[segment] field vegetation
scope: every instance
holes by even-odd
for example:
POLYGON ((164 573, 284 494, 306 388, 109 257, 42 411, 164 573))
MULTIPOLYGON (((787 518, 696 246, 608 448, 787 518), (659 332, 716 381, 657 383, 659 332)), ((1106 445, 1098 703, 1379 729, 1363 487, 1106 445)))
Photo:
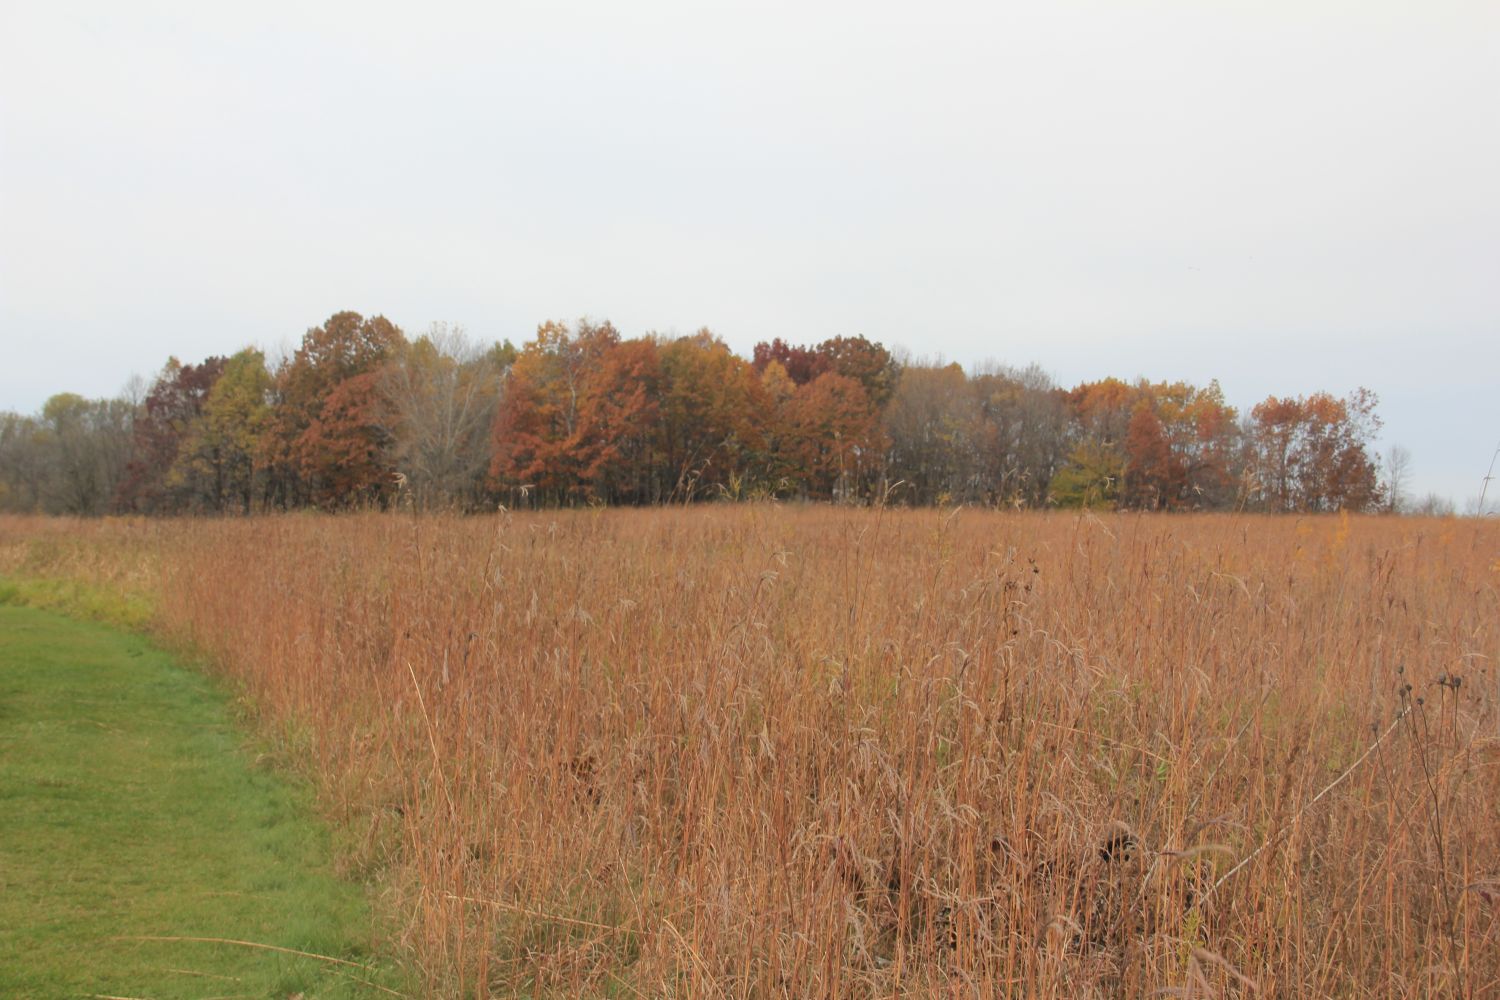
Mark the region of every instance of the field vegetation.
MULTIPOLYGON (((332 999, 389 995, 402 982, 390 967, 370 960, 373 939, 370 909, 358 888, 334 876, 327 830, 308 820, 309 795, 253 758, 217 684, 184 668, 139 637, 29 608, 0 605, 0 995, 12 1000, 99 996, 168 998, 313 996, 332 999)), ((26 599, 59 600, 58 589, 30 588, 26 599)), ((71 607, 120 610, 106 602, 86 601, 71 607)), ((0 591, 0 600, 24 596, 13 589, 0 591)))
POLYGON ((394 934, 427 994, 568 996, 1491 997, 1500 992, 1500 526, 1480 520, 891 510, 744 505, 461 516, 303 514, 240 520, 0 520, 0 577, 107 590, 146 608, 161 640, 200 656, 237 685, 287 759, 306 769, 344 835, 346 870, 381 883, 402 923, 394 934))

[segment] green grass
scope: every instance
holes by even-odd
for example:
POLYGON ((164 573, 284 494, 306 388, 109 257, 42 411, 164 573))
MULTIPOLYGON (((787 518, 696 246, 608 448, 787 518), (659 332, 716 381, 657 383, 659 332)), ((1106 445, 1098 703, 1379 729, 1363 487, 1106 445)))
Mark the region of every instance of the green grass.
POLYGON ((0 605, 0 996, 12 998, 88 997, 357 997, 386 995, 366 983, 394 984, 395 971, 371 957, 372 920, 363 889, 334 877, 327 830, 313 820, 308 792, 251 760, 220 692, 208 678, 180 667, 142 638, 35 609, 0 605), (141 940, 151 936, 222 938, 293 949, 357 963, 362 969, 244 945, 141 940))
POLYGON ((152 615, 151 603, 140 594, 127 594, 118 590, 73 579, 51 579, 39 577, 0 581, 0 604, 12 604, 57 611, 70 616, 116 626, 131 631, 145 630, 149 625, 152 615))

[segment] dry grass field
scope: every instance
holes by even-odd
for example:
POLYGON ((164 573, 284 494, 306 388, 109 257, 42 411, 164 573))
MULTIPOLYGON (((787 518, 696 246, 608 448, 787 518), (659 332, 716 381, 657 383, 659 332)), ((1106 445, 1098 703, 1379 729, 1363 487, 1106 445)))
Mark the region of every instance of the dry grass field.
POLYGON ((0 520, 0 577, 71 581, 144 599, 157 634, 233 679, 289 759, 315 776, 327 810, 346 830, 348 870, 384 884, 404 953, 434 996, 806 997, 924 995, 1007 997, 1500 997, 1500 524, 1450 519, 1019 514, 727 506, 452 518, 375 515, 177 522, 0 520))

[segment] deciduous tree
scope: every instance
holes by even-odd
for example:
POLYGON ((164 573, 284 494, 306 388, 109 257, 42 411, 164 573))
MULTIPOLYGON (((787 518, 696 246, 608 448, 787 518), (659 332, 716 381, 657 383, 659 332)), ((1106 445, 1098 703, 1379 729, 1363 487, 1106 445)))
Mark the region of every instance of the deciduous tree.
POLYGON ((967 487, 977 473, 975 392, 960 365, 905 365, 894 395, 884 413, 884 428, 889 441, 889 476, 905 485, 897 494, 918 505, 967 498, 967 487))
POLYGON ((199 365, 183 364, 173 356, 153 382, 133 427, 132 458, 119 485, 115 502, 119 509, 149 513, 176 511, 213 504, 212 497, 206 497, 196 488, 199 484, 191 478, 171 475, 184 442, 193 431, 208 396, 224 367, 224 357, 210 357, 199 365))
POLYGON ((234 508, 250 514, 257 491, 257 456, 262 452, 262 439, 271 420, 270 397, 274 386, 261 351, 249 347, 227 359, 208 394, 180 452, 169 478, 175 481, 194 483, 193 492, 208 499, 209 508, 222 512, 234 508))
POLYGON ((507 342, 487 349, 469 340, 462 330, 437 323, 424 335, 401 349, 381 370, 380 388, 390 423, 391 459, 413 501, 420 507, 445 506, 473 509, 485 493, 484 480, 490 463, 490 434, 503 380, 516 354, 507 342))
POLYGON ((366 319, 356 312, 335 313, 324 325, 308 330, 294 355, 276 372, 276 399, 271 423, 263 439, 263 457, 275 501, 284 506, 310 502, 325 506, 341 506, 356 499, 382 499, 394 485, 389 454, 374 454, 389 444, 386 415, 379 410, 378 378, 373 377, 406 343, 400 330, 381 315, 366 319), (355 471, 336 464, 363 456, 355 471))
POLYGON ((1381 424, 1375 412, 1376 395, 1361 387, 1342 399, 1320 392, 1308 397, 1270 397, 1252 409, 1249 428, 1252 466, 1261 501, 1269 509, 1277 511, 1366 510, 1378 504, 1381 497, 1375 464, 1366 448, 1381 424))
POLYGON ((846 500, 870 493, 886 444, 877 413, 862 385, 852 378, 829 371, 798 389, 790 404, 788 421, 795 466, 810 496, 846 500))
POLYGON ((706 328, 693 335, 659 343, 663 381, 661 405, 663 471, 668 481, 664 496, 683 500, 720 495, 753 473, 752 462, 763 446, 762 426, 765 410, 760 381, 752 368, 706 328))
POLYGON ((512 493, 542 502, 564 502, 588 499, 587 472, 591 460, 584 454, 585 409, 590 391, 589 380, 621 338, 609 322, 597 324, 581 320, 575 332, 559 321, 541 324, 534 339, 526 343, 509 372, 492 426, 490 476, 493 488, 512 493))
POLYGON ((125 399, 87 399, 71 392, 51 396, 43 406, 37 442, 45 451, 43 506, 48 512, 98 516, 109 511, 130 460, 136 407, 125 399))

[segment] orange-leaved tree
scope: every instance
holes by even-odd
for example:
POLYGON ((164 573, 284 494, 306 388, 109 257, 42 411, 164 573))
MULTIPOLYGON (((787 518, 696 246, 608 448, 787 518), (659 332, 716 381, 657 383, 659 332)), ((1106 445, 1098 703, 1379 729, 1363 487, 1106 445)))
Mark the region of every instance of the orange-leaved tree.
POLYGON ((887 441, 877 412, 863 386, 855 379, 829 371, 798 388, 788 407, 788 426, 794 465, 808 494, 820 498, 848 499, 866 494, 875 487, 887 441))
POLYGON ((386 452, 389 442, 387 418, 380 405, 378 372, 406 342, 400 330, 382 315, 367 319, 348 310, 307 331, 293 357, 284 362, 276 374, 275 407, 261 447, 273 502, 286 506, 314 503, 327 508, 384 498, 394 486, 393 469, 386 452))
POLYGON ((595 379, 608 353, 620 343, 619 333, 607 321, 597 324, 581 320, 575 332, 562 322, 549 321, 539 326, 535 338, 525 344, 511 367, 492 426, 490 476, 493 487, 539 501, 555 503, 586 498, 589 468, 587 413, 591 379, 595 379))
POLYGON ((576 437, 580 476, 590 498, 610 502, 643 503, 660 499, 662 486, 657 470, 657 457, 660 450, 660 402, 663 380, 662 365, 657 343, 648 337, 617 342, 604 351, 585 380, 580 397, 578 429, 576 437))
POLYGON ((765 410, 761 381, 749 363, 735 355, 722 341, 705 328, 694 335, 659 342, 663 383, 661 397, 661 457, 665 497, 684 500, 739 492, 755 475, 754 461, 762 450, 765 410))
POLYGON ((1340 400, 1323 391, 1307 397, 1269 397, 1251 410, 1251 463, 1263 506, 1278 511, 1366 510, 1378 505, 1382 496, 1374 461, 1367 449, 1381 423, 1375 412, 1377 397, 1361 387, 1340 400))
POLYGON ((1124 442, 1125 470, 1121 504, 1144 509, 1191 508, 1221 505, 1232 497, 1234 451, 1236 436, 1235 411, 1225 404, 1217 381, 1201 389, 1185 382, 1149 383, 1143 380, 1136 384, 1136 396, 1124 442))

